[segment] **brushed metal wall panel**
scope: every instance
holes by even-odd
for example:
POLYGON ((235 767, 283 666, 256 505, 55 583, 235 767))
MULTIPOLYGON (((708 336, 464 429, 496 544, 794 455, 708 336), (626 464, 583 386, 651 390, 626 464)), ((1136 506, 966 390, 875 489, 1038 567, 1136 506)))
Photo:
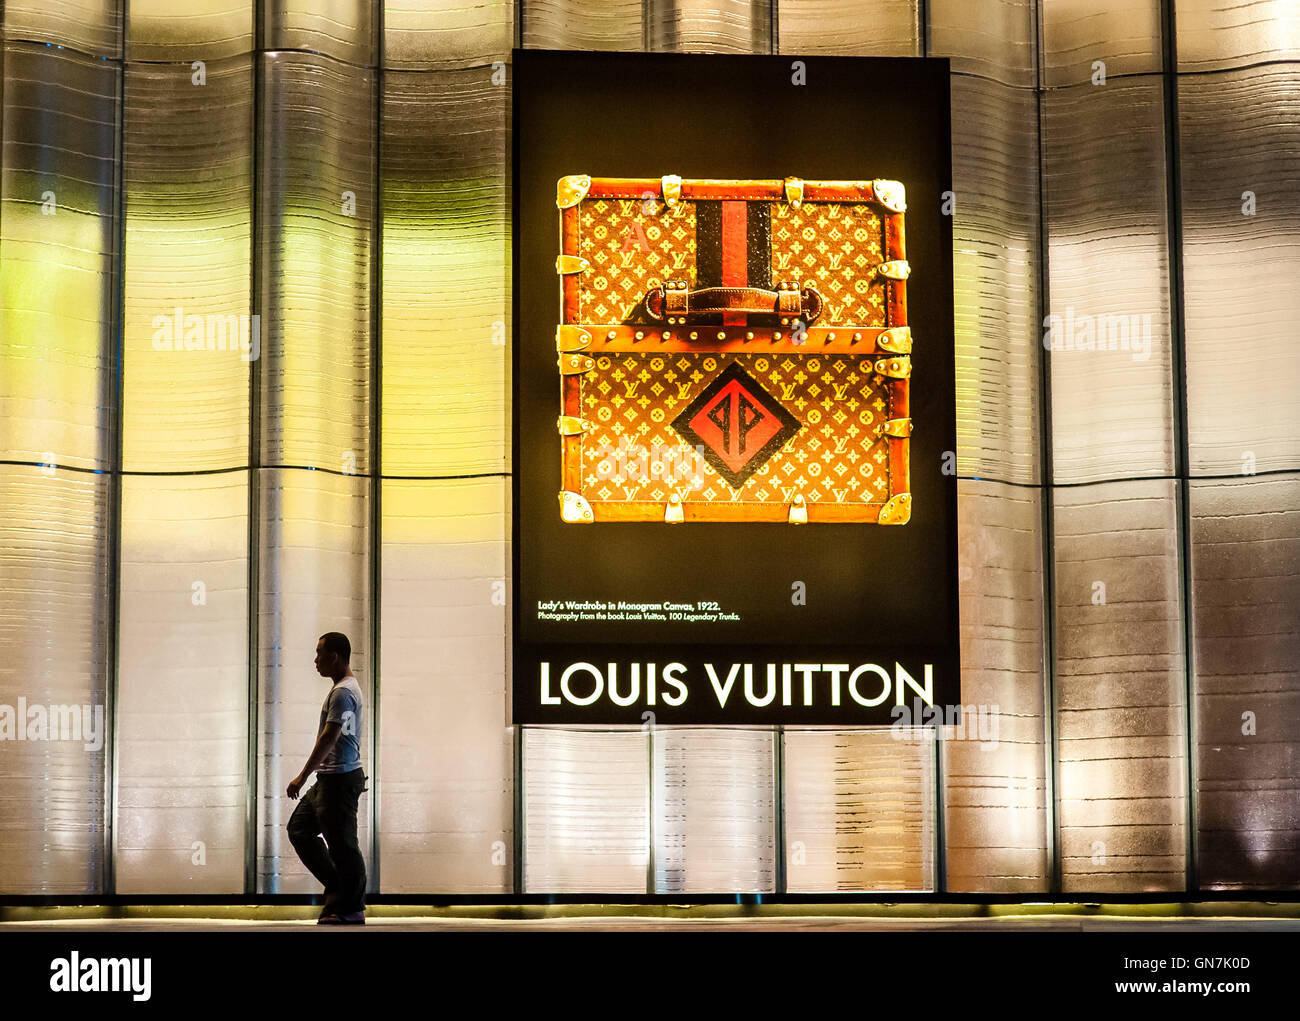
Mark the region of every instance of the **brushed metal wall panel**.
POLYGON ((627 51, 640 51, 644 44, 643 4, 637 0, 523 0, 520 13, 522 46, 534 48, 627 51))
POLYGON ((1055 481, 1072 483, 1173 473, 1174 441, 1162 83, 1158 78, 1124 79, 1101 87, 1083 85, 1048 92, 1045 97, 1045 214, 1048 218, 1051 314, 1057 318, 1043 329, 1044 343, 1051 332, 1052 418, 1055 481))
POLYGON ((1041 4, 1044 47, 1041 57, 1044 85, 1057 86, 1109 79, 1115 75, 1159 72, 1163 65, 1160 0, 1116 0, 1100 5, 1093 0, 1047 0, 1041 4))
POLYGON ((376 215, 374 119, 377 101, 370 72, 313 54, 264 53, 263 144, 259 153, 259 219, 262 260, 262 463, 315 467, 348 474, 369 472, 372 283, 371 246, 376 215))
POLYGON ((244 893, 248 765, 248 472, 240 471, 196 476, 126 476, 122 481, 122 520, 117 703, 117 796, 114 811, 114 866, 117 894, 240 894, 244 893))
POLYGON ((653 749, 653 843, 656 893, 766 893, 775 891, 775 731, 764 729, 655 727, 651 734, 653 749))
POLYGON ((1183 77, 1178 84, 1182 175, 1188 426, 1192 474, 1237 474, 1300 469, 1300 360, 1296 352, 1296 323, 1300 318, 1300 119, 1300 64, 1183 77))
POLYGON ((109 487, 105 475, 25 465, 0 465, 0 649, 0 701, 15 728, 22 722, 27 740, 6 740, 0 758, 0 895, 104 895, 103 836, 106 754, 110 737, 106 702, 110 599, 108 584, 107 540, 109 487), (78 707, 77 721, 87 723, 99 737, 71 730, 72 717, 50 707, 78 707))
POLYGON ((766 0, 645 0, 645 18, 648 50, 659 51, 737 53, 768 53, 771 49, 771 23, 772 5, 766 0))
POLYGON ((488 70, 478 68, 464 71, 390 74, 385 77, 383 101, 383 425, 384 472, 388 475, 443 475, 502 471, 506 465, 508 444, 509 231, 505 169, 507 88, 492 84, 488 70))
POLYGON ((186 0, 182 5, 170 0, 130 0, 127 4, 127 60, 152 62, 175 61, 189 65, 196 61, 208 62, 250 54, 255 46, 254 22, 257 0, 186 0))
POLYGON ((646 893, 649 867, 650 764, 648 737, 638 728, 627 730, 589 730, 527 727, 523 728, 524 884, 526 893, 646 893))
MULTIPOLYGON (((296 803, 288 799, 284 789, 305 764, 318 734, 321 709, 332 682, 316 673, 314 659, 318 638, 329 630, 347 634, 351 645, 351 667, 363 691, 361 754, 366 775, 373 777, 374 748, 368 734, 374 705, 369 642, 370 596, 369 480, 314 471, 262 468, 258 477, 259 515, 258 680, 259 776, 258 891, 265 893, 312 893, 319 887, 289 844, 286 827, 296 803)), ((358 838, 368 863, 372 788, 362 796, 358 811, 358 838)))
POLYGON ((5 40, 11 42, 22 40, 41 42, 78 51, 84 54, 111 59, 121 59, 121 14, 122 0, 7 0, 1 13, 5 40))
POLYGON ((117 100, 122 72, 107 62, 46 46, 10 42, 4 49, 2 170, 0 174, 0 334, 0 459, 101 470, 111 466, 115 397, 110 384, 115 353, 117 216, 116 151, 119 130, 117 100))
MULTIPOLYGON (((927 6, 929 23, 929 57, 949 57, 953 73, 978 75, 1021 87, 1035 86, 1035 5, 1033 0, 930 0, 927 6)), ((954 130, 960 121, 954 115, 954 130)))
POLYGON ((1192 481, 1190 495, 1192 608, 1194 624, 1199 864, 1200 885, 1210 889, 1293 889, 1300 885, 1300 788, 1296 764, 1300 749, 1300 492, 1300 476, 1284 475, 1266 478, 1192 481))
POLYGON ((945 728, 944 751, 945 842, 947 889, 955 892, 1008 893, 1046 890, 1050 880, 1051 862, 1048 848, 1047 763, 1044 694, 1042 538, 1040 490, 985 481, 958 481, 959 582, 961 627, 962 705, 969 707, 960 728, 945 728))
MULTIPOLYGON (((382 495, 380 742, 378 753, 381 882, 384 893, 510 893, 513 888, 513 730, 508 724, 506 665, 508 645, 505 585, 508 573, 507 512, 509 497, 504 478, 448 481, 385 480, 382 495)), ((546 783, 544 770, 533 777, 533 783, 546 783)))
POLYGON ((788 729, 784 731, 785 797, 785 840, 787 891, 793 893, 930 890, 934 884, 935 749, 931 730, 907 728, 908 740, 898 740, 893 728, 863 728, 850 731, 788 729))
POLYGON ((513 0, 474 0, 470 4, 459 0, 384 0, 384 63, 387 68, 410 70, 462 68, 509 61, 513 42, 515 5, 513 0))
POLYGON ((877 56, 920 56, 921 43, 918 0, 779 0, 777 7, 779 52, 789 54, 815 54, 877 56))
POLYGON ((251 300, 252 146, 253 67, 249 58, 209 64, 205 86, 194 86, 188 64, 126 64, 123 182, 125 188, 123 462, 125 470, 154 472, 229 469, 247 466, 249 441, 249 373, 255 353, 251 300))
POLYGON ((1176 21, 1178 68, 1180 72, 1218 70, 1265 62, 1300 59, 1300 7, 1292 0, 1178 0, 1176 21))
POLYGON ((955 75, 951 79, 953 184, 954 310, 957 414, 958 474, 1025 483, 1039 483, 1039 277, 1038 150, 1035 94, 981 79, 955 75))
POLYGON ((375 29, 381 0, 266 0, 263 5, 265 20, 265 44, 268 50, 296 49, 324 55, 359 66, 373 66, 375 62, 375 29))
POLYGON ((1061 859, 1064 891, 1148 893, 1183 889, 1186 877, 1185 672, 1174 482, 1144 480, 1060 489, 1055 492, 1058 738, 1061 859))

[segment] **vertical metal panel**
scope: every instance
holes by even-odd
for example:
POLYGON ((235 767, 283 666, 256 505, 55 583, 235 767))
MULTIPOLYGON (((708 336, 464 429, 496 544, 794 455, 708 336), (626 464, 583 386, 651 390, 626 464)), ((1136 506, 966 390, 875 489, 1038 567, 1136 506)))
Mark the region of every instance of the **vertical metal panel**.
POLYGON ((0 197, 0 379, 0 459, 18 462, 0 468, 0 684, 7 733, 0 768, 0 894, 98 894, 112 880, 103 829, 110 783, 109 674, 111 667, 113 486, 104 474, 116 461, 115 329, 119 191, 115 164, 120 128, 117 105, 121 70, 93 57, 12 40, 4 45, 0 197))
POLYGON ((980 481, 959 482, 959 574, 961 626, 962 704, 968 708, 959 733, 950 727, 943 742, 947 890, 957 892, 1004 893, 1045 890, 1050 879, 1042 658, 1043 586, 1040 491, 980 481))
POLYGON ((1043 51, 1041 56, 1046 86, 1056 86, 1108 79, 1118 75, 1159 72, 1162 64, 1160 0, 1115 0, 1100 6, 1093 0, 1042 0, 1043 30, 1043 51))
POLYGON ((500 471, 505 468, 508 440, 506 405, 507 325, 507 218, 505 172, 505 116, 507 88, 492 82, 490 67, 461 71, 387 75, 384 87, 384 286, 383 439, 386 475, 451 475, 500 471))
POLYGON ((247 471, 196 476, 128 476, 123 479, 118 704, 118 789, 114 829, 117 894, 243 894, 247 771, 247 471))
POLYGON ((368 142, 372 129, 375 99, 370 72, 314 55, 280 53, 262 55, 266 76, 258 194, 261 255, 263 370, 261 445, 263 463, 311 467, 351 475, 369 472, 370 235, 375 206, 374 155, 368 142))
POLYGON ((774 731, 766 729, 656 727, 653 731, 653 819, 654 893, 766 893, 775 891, 774 731))
POLYGON ((951 84, 953 138, 954 292, 957 412, 958 474, 1025 483, 1039 482, 1039 287, 1038 159, 1034 93, 955 74, 951 84))
POLYGON ((381 0, 330 0, 323 4, 318 0, 263 0, 266 48, 272 50, 298 49, 358 65, 369 66, 375 64, 374 35, 372 28, 381 0))
POLYGON ((252 226, 252 64, 246 57, 209 65, 205 86, 194 86, 189 64, 127 64, 124 163, 126 209, 124 373, 125 377, 123 465, 127 471, 179 472, 246 467, 250 427, 249 375, 253 352, 251 347, 250 242, 252 226), (231 344, 230 316, 249 342, 231 344))
POLYGON ((467 67, 508 60, 514 37, 514 1, 510 0, 479 0, 471 5, 458 0, 384 0, 384 66, 392 69, 421 70, 467 67))
POLYGON ((934 842, 935 838, 934 743, 923 728, 898 727, 845 730, 786 729, 784 736, 787 890, 792 893, 930 890, 935 884, 934 842))
POLYGON ((818 54, 876 56, 922 56, 919 0, 778 0, 779 52, 793 54, 818 54))
POLYGON ((85 54, 112 59, 121 59, 121 0, 7 0, 3 12, 4 36, 10 42, 21 40, 41 42, 76 50, 85 54))
POLYGON ((117 852, 119 892, 243 892, 248 772, 248 528, 249 372, 257 353, 250 288, 252 212, 252 67, 247 57, 209 63, 201 86, 190 63, 126 64, 123 175, 125 191, 123 461, 126 470, 174 477, 124 479, 122 511, 123 560, 117 717, 120 731, 117 852), (193 784, 177 784, 177 773, 194 779, 193 784))
POLYGON ((15 737, 20 719, 27 740, 6 740, 0 764, 0 894, 47 895, 94 895, 104 893, 104 849, 98 831, 104 817, 106 634, 109 616, 105 533, 108 517, 108 488, 103 475, 28 465, 0 465, 0 641, 6 653, 0 665, 0 704, 8 708, 15 737), (98 740, 51 725, 51 706, 73 706, 78 708, 78 723, 101 721, 98 740))
POLYGON ((655 51, 752 53, 769 51, 771 34, 771 5, 765 0, 645 0, 647 50, 655 51))
POLYGON ((1182 890, 1185 878, 1185 767, 1183 634, 1174 482, 1159 480, 1056 489, 1056 605, 1058 617, 1058 709, 1063 889, 1072 892, 1148 892, 1182 890))
POLYGON ((524 890, 529 893, 645 893, 650 854, 649 743, 640 729, 603 731, 529 727, 523 729, 525 818, 524 890))
POLYGON ((1296 324, 1300 311, 1300 187, 1300 66, 1286 65, 1181 78, 1179 85, 1186 303, 1188 424, 1191 474, 1234 474, 1300 469, 1300 357, 1296 357, 1296 324))
POLYGON ((1046 214, 1050 233, 1051 321, 1044 330, 1044 344, 1052 343, 1054 478, 1059 483, 1171 474, 1175 465, 1169 313, 1166 192, 1162 89, 1158 79, 1143 78, 1046 92, 1046 214))
POLYGON ((1182 72, 1225 69, 1263 62, 1300 59, 1300 9, 1293 0, 1235 0, 1229 4, 1221 0, 1177 0, 1177 36, 1178 70, 1182 72))
POLYGON ((383 488, 382 560, 383 674, 378 772, 382 776, 380 844, 384 893, 503 893, 512 890, 512 733, 507 724, 503 650, 507 613, 500 585, 506 574, 506 489, 502 478, 454 480, 385 480, 383 488))
POLYGON ((642 3, 638 0, 524 0, 521 4, 521 21, 522 45, 526 47, 553 49, 582 49, 624 51, 642 50, 644 29, 642 3))
POLYGON ((503 892, 513 887, 512 748, 506 705, 505 594, 508 502, 504 476, 508 454, 508 249, 505 170, 506 86, 493 83, 491 66, 455 71, 386 74, 383 92, 383 380, 382 437, 386 480, 383 491, 383 662, 381 834, 384 891, 503 892))
POLYGON ((258 0, 186 0, 182 5, 170 0, 126 0, 127 22, 126 56, 128 60, 153 62, 172 61, 190 64, 195 61, 209 62, 249 54, 255 49, 255 12, 258 0))
MULTIPOLYGON (((929 47, 925 55, 950 58, 952 73, 983 76, 1020 87, 1033 87, 1035 68, 1035 29, 1033 0, 930 0, 927 4, 929 47)), ((954 131, 961 125, 960 117, 953 116, 954 131)), ((954 89, 959 79, 954 78, 954 89)))
POLYGON ((103 381, 111 369, 114 352, 115 283, 113 264, 117 227, 115 161, 118 127, 116 101, 121 71, 102 61, 37 45, 9 43, 5 48, 3 102, 3 172, 0 178, 0 256, 5 270, 0 285, 0 373, 5 381, 0 412, 0 459, 90 469, 108 469, 112 458, 113 409, 102 400, 103 381))
POLYGON ((1200 873, 1201 886, 1210 889, 1293 889, 1300 885, 1300 789, 1295 764, 1300 745, 1300 612, 1300 476, 1285 475, 1258 479, 1194 480, 1191 485, 1192 603, 1195 631, 1200 873))

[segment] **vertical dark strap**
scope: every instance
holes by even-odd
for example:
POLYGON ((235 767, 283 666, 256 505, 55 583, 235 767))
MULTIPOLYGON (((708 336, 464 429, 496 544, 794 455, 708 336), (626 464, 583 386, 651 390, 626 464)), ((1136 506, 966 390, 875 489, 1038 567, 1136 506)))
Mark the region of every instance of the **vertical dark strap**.
POLYGON ((748 204, 748 286, 769 290, 773 288, 771 269, 771 204, 764 201, 753 201, 748 204))
POLYGON ((721 215, 721 201, 697 201, 695 205, 696 211, 696 288, 715 287, 722 285, 721 215))

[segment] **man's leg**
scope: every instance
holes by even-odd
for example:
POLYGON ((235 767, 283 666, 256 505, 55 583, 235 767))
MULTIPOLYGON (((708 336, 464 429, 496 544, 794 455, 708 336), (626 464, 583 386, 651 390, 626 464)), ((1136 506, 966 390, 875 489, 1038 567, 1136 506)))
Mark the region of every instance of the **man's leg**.
POLYGON ((320 835, 322 831, 320 798, 321 790, 321 781, 319 776, 313 787, 301 796, 288 824, 289 839, 299 857, 313 875, 324 886, 326 910, 332 910, 331 901, 337 898, 339 887, 339 875, 330 854, 320 835))
POLYGON ((319 811, 323 834, 328 844, 337 876, 337 912, 341 915, 363 911, 366 883, 365 863, 357 839, 357 814, 359 797, 364 783, 363 770, 359 769, 346 774, 337 774, 332 777, 319 811))

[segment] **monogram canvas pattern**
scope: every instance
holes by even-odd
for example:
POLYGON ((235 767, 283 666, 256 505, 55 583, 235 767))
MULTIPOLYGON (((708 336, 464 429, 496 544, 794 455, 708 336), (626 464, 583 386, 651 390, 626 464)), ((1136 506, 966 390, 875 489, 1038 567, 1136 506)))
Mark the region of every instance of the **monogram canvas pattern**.
POLYGON ((695 287, 695 203, 684 202, 671 209, 662 201, 629 199, 601 199, 582 202, 579 211, 578 254, 591 264, 591 269, 581 275, 579 294, 580 320, 592 323, 618 323, 624 321, 647 290, 660 285, 671 270, 671 279, 686 279, 695 287))
POLYGON ((879 217, 868 204, 805 203, 798 209, 786 203, 771 204, 772 243, 772 278, 812 281, 827 302, 822 319, 829 323, 884 327, 886 316, 884 283, 873 271, 882 261, 882 225, 879 217))
POLYGON ((606 501, 666 501, 675 493, 686 501, 787 504, 795 492, 815 503, 884 504, 890 495, 888 440, 881 434, 891 411, 888 386, 873 370, 872 358, 847 355, 733 355, 669 351, 657 354, 602 355, 581 381, 581 413, 594 427, 581 441, 583 493, 588 499, 606 501), (745 383, 743 402, 737 393, 729 409, 716 401, 701 406, 695 420, 717 426, 690 437, 673 423, 728 372, 745 383), (765 454, 755 443, 756 465, 744 460, 739 433, 748 428, 762 440, 782 433, 764 427, 777 406, 786 410, 798 426, 778 448, 765 454), (696 447, 696 443, 714 445, 715 455, 747 477, 735 488, 696 447))

